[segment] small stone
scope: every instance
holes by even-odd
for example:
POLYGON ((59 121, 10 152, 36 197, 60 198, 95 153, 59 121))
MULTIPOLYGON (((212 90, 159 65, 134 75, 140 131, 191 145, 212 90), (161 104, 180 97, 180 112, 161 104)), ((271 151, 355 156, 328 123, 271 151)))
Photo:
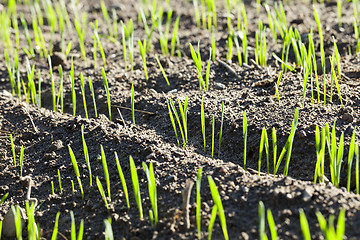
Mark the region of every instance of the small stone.
POLYGON ((220 83, 215 83, 215 88, 219 90, 224 90, 226 87, 224 84, 220 83))
POLYGON ((353 122, 354 118, 353 118, 352 114, 348 113, 346 113, 342 115, 342 120, 346 121, 350 123, 353 122))
POLYGON ((308 188, 306 188, 303 193, 302 196, 302 198, 304 202, 309 202, 307 201, 311 200, 313 194, 313 190, 312 190, 308 188))
POLYGON ((241 235, 242 239, 247 240, 249 239, 249 235, 245 232, 241 232, 241 235))
POLYGON ((166 94, 173 94, 178 92, 178 90, 176 89, 174 89, 170 91, 166 94))
POLYGON ((305 131, 303 130, 301 130, 301 132, 300 130, 298 134, 301 139, 307 138, 306 137, 307 135, 305 131))

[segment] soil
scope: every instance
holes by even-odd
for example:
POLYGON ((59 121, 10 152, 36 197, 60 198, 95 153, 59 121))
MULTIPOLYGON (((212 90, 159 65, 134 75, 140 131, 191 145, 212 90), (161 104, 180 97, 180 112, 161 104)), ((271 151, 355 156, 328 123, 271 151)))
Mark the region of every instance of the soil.
MULTIPOLYGON (((345 188, 345 180, 338 189, 329 183, 313 184, 316 159, 315 126, 323 127, 336 121, 336 133, 344 132, 345 150, 342 179, 346 177, 348 147, 353 130, 359 136, 360 110, 360 78, 359 58, 354 55, 356 44, 354 35, 351 3, 343 3, 342 27, 338 24, 335 1, 315 5, 319 12, 325 35, 325 50, 327 57, 333 53, 333 36, 340 50, 343 76, 340 80, 340 93, 345 106, 341 106, 339 96, 335 94, 332 102, 317 101, 317 91, 312 104, 310 86, 307 86, 305 107, 301 107, 303 86, 301 75, 295 72, 284 73, 279 87, 280 103, 274 95, 276 82, 281 69, 269 53, 281 53, 281 40, 275 44, 267 30, 268 67, 264 68, 254 64, 238 66, 236 53, 231 62, 211 62, 209 92, 199 91, 196 69, 190 54, 189 41, 195 46, 199 40, 204 67, 208 60, 211 32, 196 27, 192 2, 172 1, 171 6, 174 11, 171 19, 181 16, 179 31, 181 57, 162 56, 156 30, 153 37, 153 48, 147 56, 149 79, 145 80, 142 61, 136 43, 135 48, 134 71, 125 70, 122 46, 105 37, 101 38, 107 59, 106 74, 109 83, 112 108, 112 121, 109 120, 107 102, 100 68, 102 64, 100 52, 95 70, 92 58, 92 42, 89 28, 86 42, 87 62, 82 61, 75 30, 64 37, 73 43, 69 58, 64 62, 59 60, 65 72, 64 91, 64 113, 52 111, 51 86, 48 63, 45 58, 35 57, 29 61, 42 71, 42 108, 26 103, 23 96, 21 102, 12 93, 5 61, 0 62, 0 125, 1 129, 0 168, 0 197, 9 192, 8 198, 0 206, 0 221, 13 204, 24 206, 28 186, 20 179, 20 166, 14 166, 9 135, 13 135, 18 162, 21 146, 24 146, 23 176, 31 176, 34 183, 31 194, 40 204, 35 216, 43 238, 51 239, 56 213, 60 212, 58 239, 70 239, 71 220, 70 211, 74 213, 78 231, 80 220, 84 219, 84 235, 86 239, 104 238, 104 220, 110 218, 115 239, 196 239, 197 233, 195 216, 196 206, 196 186, 192 188, 190 199, 190 228, 186 228, 183 212, 182 192, 188 180, 195 181, 199 167, 203 169, 201 189, 201 235, 207 239, 213 201, 206 176, 212 176, 218 188, 224 207, 230 239, 259 239, 258 202, 262 201, 267 209, 271 209, 280 239, 302 239, 299 215, 300 207, 306 213, 312 239, 324 239, 316 215, 318 210, 328 219, 331 214, 338 216, 340 209, 346 209, 346 239, 360 239, 358 227, 360 223, 360 196, 355 194, 355 180, 349 193, 345 188), (259 146, 262 128, 265 127, 271 140, 271 128, 276 127, 279 152, 287 141, 296 107, 299 109, 299 122, 295 136, 288 176, 266 174, 265 155, 258 175, 259 146), (188 97, 188 141, 186 149, 178 145, 169 116, 166 98, 183 99, 188 97), (142 168, 142 162, 154 164, 157 187, 159 222, 155 228, 151 226, 148 212, 151 208, 146 176, 142 168), (100 154, 100 145, 105 149, 111 185, 111 201, 107 210, 96 185, 95 178, 99 177, 105 189, 105 179, 100 154), (129 162, 130 154, 134 159, 138 173, 145 218, 140 219, 133 192, 129 162), (99 116, 95 118, 91 95, 86 80, 86 98, 89 120, 85 116, 79 80, 80 72, 93 81, 99 116), (76 79, 77 105, 76 117, 72 117, 71 88, 68 76, 71 55, 73 59, 76 79), (115 161, 115 151, 122 167, 129 191, 130 207, 128 209, 115 161), (82 197, 69 154, 68 145, 73 149, 79 166, 84 193, 82 197), (248 123, 247 167, 244 171, 243 157, 244 145, 242 124, 245 109, 248 123), (81 125, 85 128, 85 138, 89 152, 93 181, 92 187, 83 152, 81 125), (201 98, 204 99, 206 139, 206 152, 203 145, 200 117, 201 98), (156 62, 154 54, 158 54, 170 82, 168 87, 156 62), (211 157, 212 115, 215 115, 215 155, 211 157), (220 155, 218 149, 222 103, 224 103, 224 118, 220 155), (131 87, 134 83, 135 115, 136 124, 132 124, 131 103, 131 87), (63 192, 59 192, 58 171, 60 172, 63 192), (73 193, 71 181, 76 185, 73 193), (50 183, 54 182, 54 194, 50 183)), ((302 34, 309 34, 311 27, 318 37, 311 3, 295 3, 284 4, 287 21, 302 34)), ((145 37, 144 26, 136 21, 140 4, 125 0, 105 2, 107 6, 115 9, 119 20, 134 19, 134 42, 145 37)), ((253 58, 258 18, 268 23, 265 9, 256 10, 255 1, 247 1, 245 6, 248 14, 250 58, 253 58)), ((216 58, 225 61, 228 35, 225 8, 218 7, 218 28, 216 32, 216 58)), ((80 0, 78 7, 81 12, 87 12, 89 21, 99 19, 99 32, 103 37, 108 31, 98 2, 80 0)), ((26 55, 21 51, 19 62, 22 78, 27 82, 25 63, 26 55)), ((212 239, 223 239, 220 223, 217 218, 212 239)), ((17 10, 23 12, 30 26, 31 12, 29 6, 19 5, 17 10)), ((56 89, 59 83, 58 67, 54 66, 56 89)), ((49 28, 44 26, 44 38, 50 40, 49 28)), ((326 157, 326 176, 330 179, 328 156, 326 157)), ((326 73, 328 95, 330 92, 330 74, 326 73)), ((72 20, 75 16, 69 5, 68 10, 72 20)), ((25 37, 21 35, 21 45, 26 46, 25 37)), ((316 36, 315 44, 319 53, 319 40, 316 36)), ((269 172, 273 171, 271 156, 269 172)), ((284 170, 283 161, 278 173, 284 170)), ((56 33, 55 42, 60 40, 56 33)), ((268 226, 265 231, 270 236, 268 226)))

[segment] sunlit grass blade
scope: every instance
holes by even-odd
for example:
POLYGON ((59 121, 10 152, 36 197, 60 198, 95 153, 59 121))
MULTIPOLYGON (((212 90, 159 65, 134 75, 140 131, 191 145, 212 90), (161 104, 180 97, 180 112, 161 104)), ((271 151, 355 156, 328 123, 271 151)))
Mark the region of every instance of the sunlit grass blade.
POLYGON ((128 191, 124 175, 118 158, 117 152, 115 152, 115 158, 118 171, 119 175, 122 185, 123 189, 127 204, 127 207, 130 208, 128 193, 128 191))
POLYGON ((133 159, 132 156, 129 156, 130 166, 131 175, 133 187, 135 198, 138 207, 140 219, 143 219, 143 212, 141 195, 140 190, 138 176, 135 164, 133 159))
POLYGON ((220 221, 223 233, 224 239, 227 240, 229 239, 228 234, 226 223, 226 220, 223 205, 216 185, 214 181, 211 176, 208 176, 208 180, 212 196, 214 203, 217 207, 220 221))

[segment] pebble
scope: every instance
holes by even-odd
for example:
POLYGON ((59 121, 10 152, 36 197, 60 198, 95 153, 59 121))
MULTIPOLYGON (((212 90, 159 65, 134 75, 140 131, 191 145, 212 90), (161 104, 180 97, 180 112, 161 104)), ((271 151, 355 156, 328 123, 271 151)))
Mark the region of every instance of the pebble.
POLYGON ((176 89, 174 89, 170 91, 166 94, 170 94, 177 93, 178 90, 176 89))
POLYGON ((354 118, 353 118, 352 114, 348 113, 346 113, 342 115, 342 120, 346 121, 350 123, 353 122, 354 118))
POLYGON ((249 235, 245 232, 242 232, 241 235, 242 239, 247 240, 249 239, 249 235))
POLYGON ((305 131, 303 130, 301 130, 301 132, 300 130, 298 134, 301 139, 307 138, 306 137, 307 135, 305 131))
POLYGON ((224 84, 220 83, 215 83, 215 88, 219 90, 224 90, 226 87, 224 84))
POLYGON ((303 193, 302 196, 302 198, 304 202, 308 202, 310 199, 311 201, 311 199, 313 195, 313 191, 308 188, 306 188, 303 193))

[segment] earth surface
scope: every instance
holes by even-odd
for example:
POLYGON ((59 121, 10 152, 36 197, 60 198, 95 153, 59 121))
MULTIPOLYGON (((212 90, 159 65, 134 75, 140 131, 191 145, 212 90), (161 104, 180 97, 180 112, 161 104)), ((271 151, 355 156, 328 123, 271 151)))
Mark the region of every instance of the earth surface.
MULTIPOLYGON (((83 62, 75 28, 65 31, 65 43, 72 41, 72 48, 66 60, 55 46, 52 56, 55 87, 59 89, 58 65, 54 64, 55 58, 64 70, 64 111, 53 112, 49 67, 47 59, 39 56, 30 59, 30 64, 35 66, 36 71, 41 70, 41 107, 26 102, 23 92, 20 102, 12 93, 4 53, 0 51, 0 125, 0 198, 9 192, 8 198, 0 205, 0 221, 14 204, 24 207, 28 186, 21 178, 19 163, 14 167, 10 136, 13 136, 17 161, 19 161, 21 145, 24 149, 22 175, 31 177, 33 184, 31 194, 39 203, 35 216, 43 238, 50 240, 54 226, 56 214, 60 211, 58 239, 70 239, 71 222, 70 211, 74 213, 77 231, 83 218, 85 239, 104 238, 104 220, 111 218, 114 239, 196 239, 196 183, 190 193, 189 211, 190 227, 185 224, 182 193, 188 180, 195 183, 198 169, 202 167, 201 198, 201 238, 207 238, 211 212, 214 205, 207 176, 211 176, 217 185, 224 208, 229 239, 259 239, 258 205, 260 201, 273 213, 279 239, 303 239, 298 211, 303 208, 308 220, 312 239, 324 239, 315 212, 320 211, 327 220, 333 214, 336 220, 341 208, 346 210, 345 239, 360 239, 360 197, 356 194, 354 176, 350 193, 346 191, 347 154, 352 133, 359 135, 360 111, 360 75, 359 58, 355 55, 356 42, 353 26, 352 3, 344 2, 342 9, 342 26, 338 22, 336 2, 315 3, 323 26, 326 57, 332 55, 334 38, 340 51, 343 75, 339 82, 343 106, 336 91, 331 102, 318 101, 314 90, 315 100, 311 100, 310 83, 306 89, 306 102, 302 108, 303 83, 300 71, 284 73, 279 86, 279 101, 274 95, 280 68, 271 53, 281 54, 282 44, 280 36, 275 44, 270 31, 266 30, 268 66, 263 68, 252 61, 239 67, 235 49, 231 61, 226 61, 228 32, 226 10, 219 0, 217 28, 215 32, 216 46, 216 60, 211 63, 209 91, 199 91, 197 70, 191 57, 189 43, 200 46, 204 70, 208 61, 212 33, 196 26, 193 3, 185 1, 171 1, 172 23, 180 16, 178 36, 181 57, 163 56, 159 44, 159 33, 155 30, 152 38, 153 46, 147 54, 148 80, 144 76, 143 65, 137 42, 145 37, 144 24, 138 21, 139 10, 143 5, 134 1, 105 1, 109 11, 115 10, 118 20, 126 23, 132 18, 134 25, 134 70, 130 71, 128 58, 126 71, 120 36, 117 43, 106 37, 108 30, 98 1, 78 0, 76 7, 80 13, 87 12, 88 24, 98 18, 100 36, 107 60, 105 69, 110 91, 112 116, 110 122, 106 95, 101 72, 102 64, 100 51, 94 68, 92 32, 89 24, 85 42, 87 61, 83 62), (338 189, 329 182, 314 184, 314 176, 316 161, 315 126, 324 127, 327 122, 331 125, 335 122, 338 139, 343 131, 345 146, 341 185, 338 189), (258 172, 259 149, 262 127, 267 130, 271 147, 271 128, 276 128, 279 154, 289 135, 294 114, 299 109, 299 121, 295 135, 288 176, 283 175, 285 161, 281 163, 278 175, 273 175, 272 150, 270 146, 270 173, 267 174, 265 153, 262 158, 261 173, 258 172), (179 145, 170 120, 167 99, 172 99, 177 107, 177 99, 184 100, 186 95, 188 102, 187 126, 188 142, 184 150, 179 129, 179 145), (153 163, 156 180, 159 222, 155 228, 151 225, 149 215, 151 208, 146 175, 142 167, 143 162, 147 164, 153 163), (96 185, 97 176, 107 192, 101 156, 101 145, 105 151, 111 186, 111 200, 107 209, 96 185), (128 156, 133 157, 138 172, 144 217, 140 220, 133 190, 128 156), (74 60, 75 90, 77 95, 76 116, 72 115, 71 85, 68 76, 71 66, 71 56, 74 60), (115 159, 115 151, 121 165, 129 192, 130 208, 127 206, 115 159), (73 150, 78 163, 84 192, 82 197, 67 146, 73 150), (84 158, 81 125, 89 152, 93 183, 90 187, 89 171, 84 158), (243 116, 245 110, 247 118, 248 128, 246 170, 244 164, 243 116), (85 114, 80 85, 80 73, 84 74, 88 119, 85 114), (202 98, 205 114, 206 151, 204 148, 200 116, 202 98), (98 116, 96 118, 87 78, 92 78, 98 116), (211 157, 212 123, 215 118, 215 154, 211 157), (167 85, 155 57, 157 53, 171 85, 167 85), (222 103, 224 104, 221 149, 218 155, 222 103), (131 100, 132 83, 134 88, 135 125, 132 121, 131 100), (62 194, 59 187, 58 173, 61 177, 62 194)), ((305 36, 313 29, 316 52, 320 52, 318 35, 312 4, 295 1, 284 4, 287 23, 305 36)), ((257 10, 255 1, 247 1, 249 59, 254 59, 255 34, 259 18, 267 25, 268 21, 265 9, 257 10)), ((26 54, 19 50, 20 74, 26 85, 26 54)), ((17 11, 22 13, 31 26, 31 6, 18 4, 17 11)), ((223 239, 220 222, 217 217, 212 235, 213 239, 223 239)), ((52 36, 46 22, 42 28, 47 44, 52 36)), ((326 153, 325 174, 330 180, 329 158, 326 153)), ((21 27, 20 44, 26 47, 27 43, 21 27)), ((70 19, 74 20, 75 14, 69 2, 68 9, 70 19)), ((326 72, 327 89, 330 90, 330 72, 326 72)), ((60 41, 59 33, 54 33, 54 45, 60 41)), ((236 26, 236 15, 231 15, 232 23, 236 26)), ((168 14, 170 7, 164 7, 164 16, 168 14)), ((289 62, 296 61, 291 52, 289 62)), ((268 5, 273 9, 275 3, 271 0, 268 5)), ((266 222, 266 234, 271 235, 266 222)), ((3 12, 8 4, 3 2, 3 12)))

